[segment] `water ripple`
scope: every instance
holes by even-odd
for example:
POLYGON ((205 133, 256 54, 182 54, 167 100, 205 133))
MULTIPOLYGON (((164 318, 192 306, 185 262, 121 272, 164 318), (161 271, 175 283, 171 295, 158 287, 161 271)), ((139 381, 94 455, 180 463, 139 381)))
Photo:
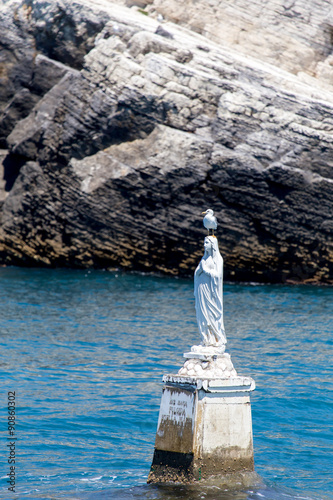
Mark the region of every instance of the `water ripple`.
MULTIPOLYGON (((256 380, 257 388, 252 397, 252 405, 256 470, 264 480, 253 489, 227 491, 215 488, 172 486, 158 487, 145 485, 152 458, 161 392, 161 378, 164 373, 176 372, 182 364, 182 353, 199 340, 195 318, 192 281, 97 271, 89 272, 80 271, 0 268, 0 314, 1 344, 0 377, 4 391, 15 390, 17 395, 18 470, 17 489, 20 498, 139 499, 185 499, 264 500, 307 498, 332 498, 333 443, 332 350, 332 288, 309 287, 226 285, 224 300, 228 348, 237 371, 256 380)), ((6 474, 1 479, 2 492, 7 499, 6 474)), ((8 465, 3 455, 1 470, 7 471, 8 465)))

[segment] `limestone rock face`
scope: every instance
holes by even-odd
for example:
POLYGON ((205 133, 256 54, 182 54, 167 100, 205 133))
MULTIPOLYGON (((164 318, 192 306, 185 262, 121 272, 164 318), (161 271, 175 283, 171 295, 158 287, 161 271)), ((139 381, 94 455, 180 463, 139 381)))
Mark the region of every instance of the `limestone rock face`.
MULTIPOLYGON (((0 128, 2 144, 9 152, 2 155, 4 181, 0 186, 1 219, 0 256, 3 263, 108 267, 187 274, 192 273, 201 256, 204 234, 200 212, 213 207, 219 223, 217 234, 224 261, 226 279, 254 281, 333 283, 332 209, 333 199, 333 95, 329 84, 318 87, 316 78, 298 76, 258 59, 252 58, 181 26, 156 20, 158 2, 143 2, 139 10, 118 5, 105 0, 78 0, 71 2, 44 0, 27 1, 11 0, 1 8, 0 23, 6 46, 1 63, 0 109, 2 113, 0 128)), ((222 11, 229 2, 220 2, 222 11)))
POLYGON ((243 0, 185 0, 181 2, 177 0, 117 0, 117 3, 129 6, 135 5, 144 9, 150 15, 184 26, 218 43, 226 45, 244 54, 251 55, 296 74, 306 81, 309 75, 317 77, 323 84, 333 85, 332 48, 333 18, 333 9, 331 0, 313 0, 306 2, 299 0, 276 0, 268 2, 264 0, 254 0, 250 2, 243 0))

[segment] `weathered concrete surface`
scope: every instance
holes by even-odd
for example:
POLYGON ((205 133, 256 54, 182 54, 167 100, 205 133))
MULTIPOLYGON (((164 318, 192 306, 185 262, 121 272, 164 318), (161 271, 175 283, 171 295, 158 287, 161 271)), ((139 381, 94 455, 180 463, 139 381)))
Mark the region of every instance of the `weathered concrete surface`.
POLYGON ((204 481, 214 477, 218 478, 241 473, 250 473, 254 471, 252 424, 250 399, 249 392, 254 389, 254 383, 252 379, 244 377, 237 377, 226 379, 211 379, 203 380, 199 377, 191 377, 186 381, 183 377, 167 376, 168 381, 163 389, 156 439, 154 455, 148 482, 162 483, 171 481, 180 482, 187 482, 204 481))
POLYGON ((187 389, 176 387, 164 387, 162 397, 155 445, 157 449, 170 452, 174 452, 183 454, 192 453, 193 449, 193 434, 194 428, 193 424, 195 409, 195 394, 193 389, 190 385, 187 389))
POLYGON ((1 144, 10 151, 4 160, 5 183, 1 199, 0 260, 5 264, 113 267, 191 275, 202 253, 199 243, 203 234, 200 212, 211 206, 219 218, 218 234, 225 265, 225 279, 256 281, 333 283, 332 211, 333 199, 333 95, 329 86, 319 89, 317 77, 305 83, 303 78, 215 43, 187 29, 168 23, 160 23, 153 18, 104 0, 77 0, 73 2, 10 0, 0 10, 0 27, 2 34, 0 105, 2 116, 0 126, 1 144))

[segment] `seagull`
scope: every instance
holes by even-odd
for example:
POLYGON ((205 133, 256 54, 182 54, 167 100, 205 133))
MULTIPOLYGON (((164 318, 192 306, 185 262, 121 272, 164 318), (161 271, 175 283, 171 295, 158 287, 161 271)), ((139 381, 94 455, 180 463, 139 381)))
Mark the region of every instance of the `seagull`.
POLYGON ((216 236, 214 235, 214 231, 217 227, 217 220, 212 209, 208 209, 204 212, 202 212, 202 214, 206 214, 203 220, 203 224, 204 226, 208 231, 208 237, 210 234, 210 230, 211 228, 213 232, 212 236, 216 236))

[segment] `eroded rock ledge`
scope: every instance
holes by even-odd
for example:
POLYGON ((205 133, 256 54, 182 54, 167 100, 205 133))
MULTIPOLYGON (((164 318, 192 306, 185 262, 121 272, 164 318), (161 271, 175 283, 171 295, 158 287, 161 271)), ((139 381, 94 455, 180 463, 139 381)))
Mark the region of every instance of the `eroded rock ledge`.
POLYGON ((225 279, 252 281, 333 283, 332 209, 333 201, 333 92, 301 78, 275 66, 250 57, 172 23, 158 21, 137 11, 102 0, 50 1, 31 1, 9 0, 0 11, 3 53, 1 64, 0 109, 2 113, 0 124, 3 166, 0 202, 1 206, 0 255, 2 264, 122 268, 184 275, 191 274, 202 252, 203 230, 200 211, 213 207, 219 220, 218 236, 225 263, 225 279))

